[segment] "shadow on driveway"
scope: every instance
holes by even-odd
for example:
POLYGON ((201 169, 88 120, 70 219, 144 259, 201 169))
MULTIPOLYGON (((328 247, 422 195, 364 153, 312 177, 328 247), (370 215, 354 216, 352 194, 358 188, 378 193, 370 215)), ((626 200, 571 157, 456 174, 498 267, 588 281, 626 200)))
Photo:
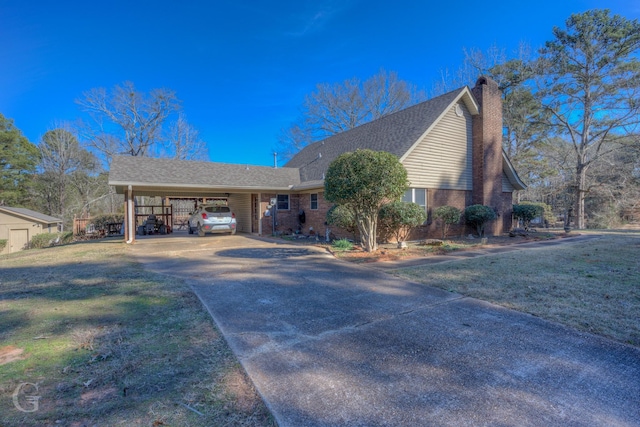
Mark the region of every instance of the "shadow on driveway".
POLYGON ((392 277, 372 268, 339 262, 311 248, 246 241, 219 248, 205 247, 195 251, 147 254, 139 250, 137 257, 155 271, 187 279, 220 328, 281 426, 410 426, 513 425, 536 426, 594 425, 623 426, 640 425, 640 350, 473 299, 392 277))

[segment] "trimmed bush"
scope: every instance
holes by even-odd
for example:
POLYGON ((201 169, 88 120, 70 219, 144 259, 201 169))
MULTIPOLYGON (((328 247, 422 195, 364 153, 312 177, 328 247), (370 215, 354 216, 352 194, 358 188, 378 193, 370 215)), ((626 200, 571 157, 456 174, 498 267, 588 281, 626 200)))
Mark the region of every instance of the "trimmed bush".
POLYGON ((357 224, 355 219, 355 215, 351 209, 346 205, 333 205, 328 211, 326 215, 326 219, 328 224, 337 226, 352 234, 355 241, 355 237, 357 229, 357 224))
POLYGON ((539 202, 533 202, 523 201, 516 205, 513 205, 513 216, 517 219, 521 219, 525 229, 529 230, 529 223, 535 218, 540 216, 546 224, 555 222, 552 209, 548 204, 539 202), (531 216, 533 209, 537 209, 537 212, 531 216))
POLYGON ((382 206, 378 214, 379 227, 381 232, 391 235, 399 242, 405 241, 409 235, 412 229, 422 224, 426 221, 426 212, 422 207, 415 203, 409 203, 401 201, 393 201, 382 206))
POLYGON ((0 239, 0 253, 5 248, 8 242, 8 240, 6 239, 0 239))
POLYGON ((434 218, 440 220, 442 224, 442 238, 445 239, 446 238, 451 226, 459 223, 461 219, 462 215, 462 211, 456 207, 445 205, 447 206, 440 206, 434 210, 434 218))
POLYGON ((496 219, 497 215, 495 211, 491 207, 484 205, 472 205, 467 207, 464 212, 465 222, 469 225, 475 228, 479 237, 483 237, 486 224, 490 221, 496 219))
POLYGON ((513 206, 513 214, 515 218, 522 221, 525 230, 529 230, 530 222, 537 217, 542 216, 545 210, 540 206, 532 204, 517 204, 513 206))

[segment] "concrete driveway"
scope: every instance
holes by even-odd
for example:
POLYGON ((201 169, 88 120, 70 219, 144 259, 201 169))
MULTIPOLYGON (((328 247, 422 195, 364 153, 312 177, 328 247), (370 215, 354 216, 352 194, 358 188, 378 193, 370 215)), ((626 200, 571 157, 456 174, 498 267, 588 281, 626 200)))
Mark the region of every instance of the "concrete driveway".
POLYGON ((196 237, 187 236, 141 240, 132 247, 134 255, 147 269, 187 280, 207 308, 274 415, 280 426, 523 426, 640 426, 640 350, 460 295, 394 278, 376 269, 336 261, 317 248, 273 243, 241 235, 196 237))

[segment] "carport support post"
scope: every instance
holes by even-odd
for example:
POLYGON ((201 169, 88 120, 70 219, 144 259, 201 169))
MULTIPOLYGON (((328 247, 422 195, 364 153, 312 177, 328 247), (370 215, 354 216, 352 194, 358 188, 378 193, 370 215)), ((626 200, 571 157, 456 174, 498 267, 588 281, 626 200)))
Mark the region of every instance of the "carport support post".
POLYGON ((129 244, 134 242, 135 238, 135 222, 133 196, 133 192, 132 187, 130 184, 125 192, 125 225, 125 241, 129 244))

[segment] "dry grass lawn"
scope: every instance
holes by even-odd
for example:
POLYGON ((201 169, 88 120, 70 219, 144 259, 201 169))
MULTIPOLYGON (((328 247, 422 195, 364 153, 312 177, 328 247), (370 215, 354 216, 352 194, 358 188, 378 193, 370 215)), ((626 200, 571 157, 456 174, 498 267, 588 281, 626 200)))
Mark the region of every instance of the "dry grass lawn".
MULTIPOLYGON (((48 249, 26 251, 0 257, 0 426, 273 426, 274 421, 209 316, 185 283, 143 271, 140 266, 129 261, 125 244, 119 239, 80 243, 48 249), (39 398, 37 412, 20 412, 13 404, 12 394, 21 383, 37 384, 39 390, 26 390, 39 398)), ((28 410, 35 407, 18 394, 20 404, 28 410)))
POLYGON ((588 242, 546 247, 524 251, 518 251, 428 266, 395 270, 394 274, 422 283, 508 307, 581 330, 611 338, 624 343, 640 346, 640 232, 634 231, 598 232, 603 237, 588 242))

